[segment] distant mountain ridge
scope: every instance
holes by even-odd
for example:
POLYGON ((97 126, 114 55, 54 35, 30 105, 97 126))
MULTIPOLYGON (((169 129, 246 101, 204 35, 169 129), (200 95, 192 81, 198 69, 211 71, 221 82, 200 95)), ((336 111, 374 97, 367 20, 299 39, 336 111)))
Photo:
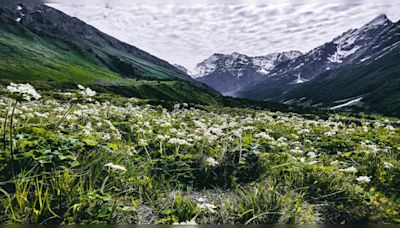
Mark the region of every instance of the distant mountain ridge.
POLYGON ((212 87, 226 95, 257 100, 273 100, 310 106, 324 107, 347 108, 351 105, 355 109, 384 113, 388 115, 400 115, 396 110, 400 110, 400 84, 399 80, 400 76, 398 56, 400 43, 400 35, 399 22, 395 23, 389 20, 386 15, 382 14, 360 28, 347 31, 334 39, 304 54, 300 54, 294 58, 274 64, 260 76, 254 63, 243 55, 239 58, 216 54, 199 64, 194 78, 212 87), (233 70, 225 66, 225 59, 229 59, 228 63, 232 63, 233 70))
MULTIPOLYGON (((360 52, 358 56, 354 56, 354 60, 348 64, 342 64, 335 69, 324 72, 309 82, 298 86, 289 91, 279 98, 280 101, 310 106, 328 107, 335 108, 339 105, 341 109, 361 110, 388 115, 400 116, 400 21, 396 23, 389 23, 384 32, 377 35, 369 44, 365 51, 360 52), (353 103, 349 104, 350 101, 358 101, 353 103)), ((355 34, 353 32, 347 34, 355 34)))
POLYGON ((277 69, 271 72, 272 76, 256 85, 245 88, 236 94, 239 97, 243 97, 262 100, 269 99, 277 99, 296 85, 313 79, 322 73, 336 68, 345 64, 351 64, 355 62, 360 61, 370 55, 384 48, 382 44, 378 44, 380 41, 376 38, 381 34, 385 34, 393 24, 385 15, 380 15, 373 20, 359 29, 353 29, 346 32, 340 36, 325 44, 320 46, 288 63, 285 67, 277 69), (376 46, 376 50, 372 49, 376 46))
POLYGON ((195 69, 191 73, 192 77, 208 85, 226 95, 231 95, 245 87, 256 83, 263 80, 276 66, 289 61, 301 55, 302 53, 298 51, 290 51, 292 52, 275 53, 264 56, 251 57, 246 55, 235 52, 231 54, 215 54, 197 65, 195 69))

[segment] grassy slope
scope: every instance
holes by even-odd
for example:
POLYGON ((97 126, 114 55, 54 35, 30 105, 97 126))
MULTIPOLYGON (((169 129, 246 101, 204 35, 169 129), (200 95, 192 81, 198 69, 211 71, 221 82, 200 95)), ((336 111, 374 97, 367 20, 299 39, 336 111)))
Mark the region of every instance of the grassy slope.
MULTIPOLYGON (((0 84, 7 84, 12 81, 17 82, 29 82, 36 87, 40 89, 57 88, 70 88, 75 87, 77 83, 88 85, 102 91, 108 92, 109 91, 128 96, 135 96, 143 98, 161 98, 167 100, 202 102, 215 103, 215 94, 200 85, 193 85, 189 82, 185 80, 167 81, 168 75, 173 73, 167 70, 161 73, 161 68, 150 64, 141 68, 145 73, 144 77, 149 79, 151 74, 156 81, 138 80, 123 77, 119 74, 97 64, 78 53, 62 47, 63 43, 59 40, 48 37, 40 37, 21 26, 16 24, 4 23, 0 23, 0 84)), ((140 61, 132 57, 125 57, 132 61, 140 61)))
POLYGON ((98 81, 108 81, 123 80, 120 76, 106 69, 101 68, 81 57, 76 53, 69 51, 65 51, 25 29, 23 27, 6 25, 2 23, 0 26, 0 55, 1 59, 0 63, 1 75, 1 79, 6 80, 25 80, 29 81, 33 80, 44 81, 64 82, 91 83, 98 81))

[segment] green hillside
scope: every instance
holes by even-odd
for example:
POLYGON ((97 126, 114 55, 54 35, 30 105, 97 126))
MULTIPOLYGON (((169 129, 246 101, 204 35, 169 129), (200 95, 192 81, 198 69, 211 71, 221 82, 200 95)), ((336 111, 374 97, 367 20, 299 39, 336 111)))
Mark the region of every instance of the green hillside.
MULTIPOLYGON (((167 100, 202 102, 208 102, 213 103, 218 94, 210 89, 197 82, 189 80, 186 75, 180 75, 169 70, 141 60, 137 60, 135 67, 140 68, 142 73, 136 77, 124 77, 119 73, 111 70, 101 64, 95 62, 88 57, 76 50, 72 50, 70 44, 60 39, 44 35, 39 36, 23 26, 6 18, 0 17, 0 83, 5 85, 11 82, 28 82, 40 89, 63 88, 74 88, 78 84, 88 85, 101 91, 110 91, 128 96, 135 96, 143 98, 161 98, 167 100)), ((130 63, 135 62, 135 57, 129 55, 130 63)))
POLYGON ((394 116, 400 116, 400 49, 395 47, 392 51, 378 58, 374 58, 361 63, 346 65, 339 68, 333 71, 328 71, 309 82, 301 85, 295 88, 283 96, 283 100, 298 104, 333 106, 339 104, 337 101, 360 97, 363 97, 360 104, 351 108, 354 110, 372 112, 394 116))

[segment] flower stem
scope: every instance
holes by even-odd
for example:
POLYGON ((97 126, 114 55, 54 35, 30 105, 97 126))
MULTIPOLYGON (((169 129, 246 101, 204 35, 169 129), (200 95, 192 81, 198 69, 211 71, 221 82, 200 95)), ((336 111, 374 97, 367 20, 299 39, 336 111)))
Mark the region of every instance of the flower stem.
POLYGON ((65 119, 73 108, 77 105, 78 102, 74 102, 76 103, 71 103, 70 107, 68 109, 64 114, 63 116, 58 123, 55 129, 57 130, 61 125, 64 121, 65 119))
POLYGON ((10 118, 10 150, 12 161, 12 163, 14 163, 14 159, 13 142, 13 119, 17 103, 19 102, 15 101, 10 118))
POLYGON ((151 157, 145 145, 144 148, 144 149, 149 160, 151 160, 151 157))
POLYGON ((9 113, 9 110, 10 102, 7 106, 5 120, 4 119, 3 130, 3 149, 5 152, 6 148, 6 130, 8 117, 9 113))

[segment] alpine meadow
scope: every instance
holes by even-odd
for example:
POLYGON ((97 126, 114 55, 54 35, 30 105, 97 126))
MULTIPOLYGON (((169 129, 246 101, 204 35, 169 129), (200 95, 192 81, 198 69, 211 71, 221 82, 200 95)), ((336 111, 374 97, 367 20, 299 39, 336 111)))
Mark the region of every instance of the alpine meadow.
POLYGON ((71 1, 0 0, 0 224, 150 224, 191 226, 206 224, 230 225, 289 224, 400 224, 400 23, 388 18, 400 18, 395 3, 330 3, 326 5, 304 2, 297 4, 244 4, 222 2, 198 4, 173 0, 168 5, 162 2, 154 5, 141 1, 124 5, 116 0, 76 2, 71 1), (259 20, 248 27, 245 22, 259 20), (281 41, 275 39, 276 34, 282 35, 281 41))

